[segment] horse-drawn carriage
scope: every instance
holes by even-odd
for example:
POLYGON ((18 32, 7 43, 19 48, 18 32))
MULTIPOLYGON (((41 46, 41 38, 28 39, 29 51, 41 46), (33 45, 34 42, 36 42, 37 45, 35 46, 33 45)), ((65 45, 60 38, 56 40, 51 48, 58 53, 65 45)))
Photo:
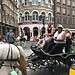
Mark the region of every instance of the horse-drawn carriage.
POLYGON ((63 67, 65 64, 65 68, 68 64, 68 71, 69 69, 71 66, 71 65, 75 63, 75 53, 64 53, 54 54, 50 54, 46 52, 41 48, 37 47, 39 46, 33 45, 32 44, 31 48, 34 53, 30 56, 29 57, 29 63, 30 69, 37 70, 37 68, 41 69, 44 68, 49 69, 47 70, 52 71, 56 68, 54 67, 56 66, 60 66, 57 68, 60 68, 63 63, 63 67), (54 66, 54 65, 55 65, 55 66, 54 66))

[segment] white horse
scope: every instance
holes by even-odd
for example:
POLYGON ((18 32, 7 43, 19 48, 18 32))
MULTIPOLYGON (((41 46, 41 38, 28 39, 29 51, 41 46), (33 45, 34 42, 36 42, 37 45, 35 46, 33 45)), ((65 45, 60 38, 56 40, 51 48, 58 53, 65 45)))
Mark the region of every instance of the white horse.
MULTIPOLYGON (((14 66, 19 69, 22 73, 22 75, 27 75, 26 70, 26 66, 25 55, 23 50, 21 46, 18 46, 18 47, 12 44, 4 43, 5 42, 0 42, 0 67, 1 65, 0 71, 0 75, 10 75, 11 69, 12 71, 11 66, 14 66), (1 61, 1 59, 2 59, 2 60, 1 61), (12 60, 11 61, 11 59, 12 59, 12 60), (14 60, 15 59, 17 60, 14 60), (7 61, 8 60, 10 61, 7 61)), ((18 73, 18 75, 19 75, 19 74, 18 73)))

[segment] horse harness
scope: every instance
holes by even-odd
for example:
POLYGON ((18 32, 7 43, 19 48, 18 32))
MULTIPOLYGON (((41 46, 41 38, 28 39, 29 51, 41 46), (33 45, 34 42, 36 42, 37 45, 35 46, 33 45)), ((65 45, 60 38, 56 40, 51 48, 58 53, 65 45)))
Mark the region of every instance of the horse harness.
MULTIPOLYGON (((6 66, 9 67, 10 65, 11 68, 15 66, 12 65, 12 61, 18 61, 19 63, 19 58, 15 59, 13 59, 13 58, 12 54, 13 55, 11 46, 10 45, 9 43, 9 48, 6 59, 0 59, 0 61, 2 61, 0 64, 0 70, 2 66, 6 66), (11 61, 11 64, 9 65, 4 65, 4 61, 11 61), (9 59, 9 53, 11 52, 11 59, 9 59)), ((18 46, 17 48, 19 49, 18 46)))

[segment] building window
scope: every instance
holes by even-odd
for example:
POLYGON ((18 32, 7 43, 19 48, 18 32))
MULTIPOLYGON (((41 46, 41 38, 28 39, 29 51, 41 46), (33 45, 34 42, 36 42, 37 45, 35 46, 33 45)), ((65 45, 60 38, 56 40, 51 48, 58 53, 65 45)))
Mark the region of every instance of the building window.
POLYGON ((65 15, 62 19, 62 23, 65 24, 67 23, 65 15))
POLYGON ((28 0, 25 0, 25 5, 29 4, 28 3, 28 0))
POLYGON ((61 23, 61 18, 59 17, 57 17, 57 22, 58 24, 61 23))
POLYGON ((60 2, 60 0, 57 0, 57 2, 60 2))
POLYGON ((43 5, 44 7, 45 1, 46 0, 41 0, 42 7, 43 5))
POLYGON ((26 21, 29 20, 29 13, 27 12, 25 12, 25 19, 26 21))
POLYGON ((1 11, 0 14, 0 23, 2 18, 1 17, 1 11))
POLYGON ((59 12, 60 14, 60 6, 57 6, 56 10, 58 14, 59 12))
POLYGON ((33 29, 33 34, 34 36, 38 36, 38 29, 39 28, 35 27, 33 29))
POLYGON ((1 7, 2 7, 0 3, 0 13, 1 11, 1 7))
POLYGON ((75 17, 72 17, 72 24, 75 24, 75 17))
POLYGON ((33 20, 38 20, 38 12, 34 11, 33 14, 33 20))
POLYGON ((72 10, 72 15, 75 15, 75 10, 72 10))
POLYGON ((70 15, 70 7, 67 7, 67 15, 70 15))
POLYGON ((71 24, 71 18, 69 17, 67 17, 67 24, 71 24))
POLYGON ((22 14, 21 13, 19 14, 20 18, 19 20, 21 23, 22 19, 22 14))
POLYGON ((42 19, 46 20, 45 19, 45 12, 42 12, 41 15, 42 15, 42 19))
POLYGON ((22 15, 21 19, 22 17, 21 21, 24 22, 24 17, 22 15))
POLYGON ((48 21, 51 22, 51 13, 49 13, 48 16, 48 21))
POLYGON ((75 0, 72 1, 72 6, 75 6, 75 0))
POLYGON ((62 0, 62 3, 65 4, 66 4, 66 0, 62 0))
POLYGON ((67 5, 70 5, 71 1, 69 0, 67 0, 67 5))
POLYGON ((64 8, 62 8, 63 15, 64 14, 66 13, 66 9, 64 8))
POLYGON ((32 5, 37 5, 38 4, 38 0, 32 0, 32 5))

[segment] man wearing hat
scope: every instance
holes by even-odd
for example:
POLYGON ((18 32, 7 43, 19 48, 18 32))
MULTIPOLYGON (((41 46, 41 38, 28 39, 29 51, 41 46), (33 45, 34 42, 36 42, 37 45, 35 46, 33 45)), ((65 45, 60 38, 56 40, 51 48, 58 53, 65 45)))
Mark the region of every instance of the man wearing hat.
POLYGON ((57 27, 57 31, 55 33, 53 38, 56 39, 60 33, 61 34, 63 31, 63 27, 60 23, 57 27))
POLYGON ((57 27, 57 30, 54 35, 53 40, 54 38, 54 43, 50 51, 48 52, 54 54, 58 53, 62 53, 62 51, 65 41, 66 43, 65 38, 65 32, 63 31, 63 27, 60 23, 57 27))

